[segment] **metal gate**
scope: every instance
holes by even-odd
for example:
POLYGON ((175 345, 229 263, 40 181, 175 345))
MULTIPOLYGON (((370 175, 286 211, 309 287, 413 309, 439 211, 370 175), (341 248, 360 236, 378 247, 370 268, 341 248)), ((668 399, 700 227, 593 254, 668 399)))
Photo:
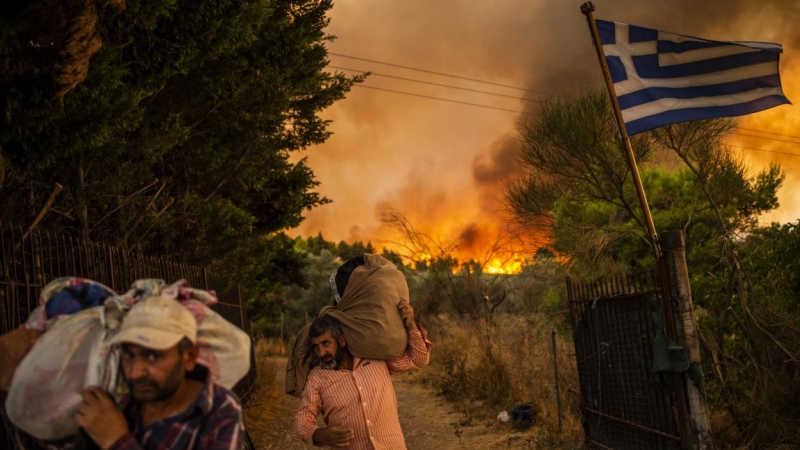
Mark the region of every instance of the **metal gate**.
POLYGON ((673 394, 674 389, 655 384, 651 374, 653 359, 653 343, 657 332, 653 316, 660 311, 662 296, 654 275, 630 276, 589 283, 577 283, 567 278, 567 287, 580 384, 582 414, 587 446, 616 449, 681 449, 681 432, 679 428, 677 400, 681 397, 673 394))

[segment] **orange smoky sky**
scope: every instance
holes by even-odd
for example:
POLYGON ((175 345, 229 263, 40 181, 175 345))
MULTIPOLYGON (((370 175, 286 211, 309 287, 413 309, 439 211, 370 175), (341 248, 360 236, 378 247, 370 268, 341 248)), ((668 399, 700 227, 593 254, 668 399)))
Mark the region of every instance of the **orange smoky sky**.
MULTIPOLYGON (((328 45, 331 71, 355 74, 352 70, 374 72, 364 83, 324 113, 333 134, 327 142, 303 152, 321 184, 317 190, 333 202, 310 211, 303 223, 290 234, 306 236, 321 233, 329 240, 372 241, 377 247, 394 247, 399 235, 380 219, 387 209, 401 212, 416 229, 443 243, 456 244, 460 258, 485 258, 493 243, 509 230, 509 217, 504 211, 504 185, 518 175, 516 124, 521 111, 532 111, 548 95, 569 96, 602 80, 580 3, 566 0, 431 1, 339 0, 333 6, 328 32, 338 38, 328 45), (481 83, 344 57, 339 54, 529 89, 524 90, 481 83), (392 78, 386 75, 500 94, 505 97, 392 78), (421 96, 444 98, 450 103, 421 96), (372 88, 407 92, 402 94, 372 88)), ((795 29, 800 20, 800 2, 781 0, 675 0, 664 2, 645 2, 637 0, 597 0, 595 17, 713 39, 782 42, 781 73, 786 96, 800 103, 800 34, 795 29)), ((799 219, 800 195, 795 194, 800 183, 800 157, 775 152, 800 154, 800 139, 761 134, 774 140, 733 135, 729 143, 750 163, 754 174, 775 161, 786 169, 787 179, 779 194, 781 206, 764 220, 784 222, 799 219)), ((800 107, 789 104, 740 119, 740 126, 794 137, 800 134, 800 107)), ((537 244, 528 242, 527 254, 537 244)))

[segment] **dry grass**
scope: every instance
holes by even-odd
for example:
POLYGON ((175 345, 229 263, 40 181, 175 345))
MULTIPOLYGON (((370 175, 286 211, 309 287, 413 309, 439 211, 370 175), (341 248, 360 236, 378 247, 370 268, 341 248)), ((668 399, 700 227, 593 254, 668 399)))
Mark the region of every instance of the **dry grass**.
POLYGON ((469 415, 495 416, 502 410, 510 411, 514 405, 529 403, 534 407, 535 415, 534 426, 543 440, 539 444, 544 448, 577 448, 583 440, 583 431, 580 421, 577 371, 572 343, 556 334, 558 367, 562 404, 562 432, 558 434, 558 409, 556 396, 551 329, 538 315, 524 316, 498 316, 491 322, 483 321, 477 322, 440 318, 435 325, 431 325, 431 339, 434 344, 431 357, 431 364, 422 379, 433 386, 448 399, 463 404, 469 415))
POLYGON ((255 354, 262 359, 269 357, 287 357, 289 352, 291 351, 291 343, 287 344, 287 343, 275 338, 270 338, 266 339, 261 339, 256 342, 255 347, 255 354))
MULTIPOLYGON (((583 434, 578 411, 577 376, 572 346, 557 335, 559 376, 563 409, 563 429, 558 433, 558 417, 554 383, 551 329, 536 316, 500 316, 492 323, 442 319, 428 325, 433 346, 430 367, 406 376, 408 381, 417 380, 432 387, 450 400, 459 413, 456 429, 465 429, 465 439, 479 439, 469 433, 486 433, 482 425, 493 423, 491 434, 500 439, 519 439, 518 444, 540 448, 556 448, 567 449, 582 448, 583 434), (536 415, 532 429, 515 434, 511 424, 501 425, 496 422, 497 413, 522 403, 532 403, 536 415)), ((291 434, 293 413, 297 401, 283 394, 281 380, 285 359, 276 358, 289 350, 277 340, 260 340, 255 345, 258 373, 257 388, 249 403, 246 418, 248 427, 258 448, 294 449, 303 447, 291 434)), ((425 424, 407 423, 408 429, 425 429, 425 424)), ((426 415, 425 420, 451 420, 452 416, 435 418, 426 415)), ((419 407, 422 399, 417 399, 414 404, 419 407)))
POLYGON ((256 355, 257 377, 255 389, 248 401, 248 407, 246 411, 246 425, 252 436, 255 441, 260 441, 259 436, 263 434, 262 425, 268 423, 270 418, 268 416, 273 409, 265 406, 270 404, 276 393, 276 382, 275 381, 277 374, 274 366, 270 364, 260 351, 261 343, 260 341, 256 343, 256 355))
POLYGON ((274 423, 282 419, 287 412, 280 406, 285 395, 281 390, 278 381, 280 367, 275 365, 270 356, 275 355, 271 351, 281 349, 267 341, 261 340, 255 343, 257 374, 256 387, 248 401, 245 418, 247 427, 257 447, 262 448, 260 444, 268 442, 274 432, 274 423))

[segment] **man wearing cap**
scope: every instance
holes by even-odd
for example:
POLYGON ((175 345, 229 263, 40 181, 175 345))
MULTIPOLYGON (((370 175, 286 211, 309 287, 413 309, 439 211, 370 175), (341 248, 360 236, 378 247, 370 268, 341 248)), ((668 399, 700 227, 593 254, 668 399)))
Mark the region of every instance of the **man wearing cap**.
MULTIPOLYGON (((79 425, 100 448, 118 450, 159 449, 237 450, 243 448, 244 428, 240 401, 234 393, 212 382, 208 368, 198 364, 197 325, 194 316, 175 299, 164 297, 151 297, 134 305, 125 317, 120 330, 110 343, 122 345, 121 370, 130 392, 122 401, 119 409, 110 397, 97 386, 86 389, 75 416, 79 425)), ((18 330, 0 337, 0 361, 11 366, 0 369, 0 392, 7 391, 15 367, 33 344, 35 336, 18 330)), ((72 442, 54 444, 41 442, 15 428, 6 419, 6 424, 21 449, 72 449, 72 442)))

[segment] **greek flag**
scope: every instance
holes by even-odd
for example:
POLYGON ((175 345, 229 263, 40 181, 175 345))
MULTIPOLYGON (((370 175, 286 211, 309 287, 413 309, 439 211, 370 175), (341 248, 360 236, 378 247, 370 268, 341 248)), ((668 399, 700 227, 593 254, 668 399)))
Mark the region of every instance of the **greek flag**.
POLYGON ((673 123, 702 119, 745 115, 790 102, 783 93, 779 75, 779 57, 782 52, 781 44, 754 42, 726 42, 681 35, 620 23, 597 20, 598 30, 626 127, 630 135, 673 123))

